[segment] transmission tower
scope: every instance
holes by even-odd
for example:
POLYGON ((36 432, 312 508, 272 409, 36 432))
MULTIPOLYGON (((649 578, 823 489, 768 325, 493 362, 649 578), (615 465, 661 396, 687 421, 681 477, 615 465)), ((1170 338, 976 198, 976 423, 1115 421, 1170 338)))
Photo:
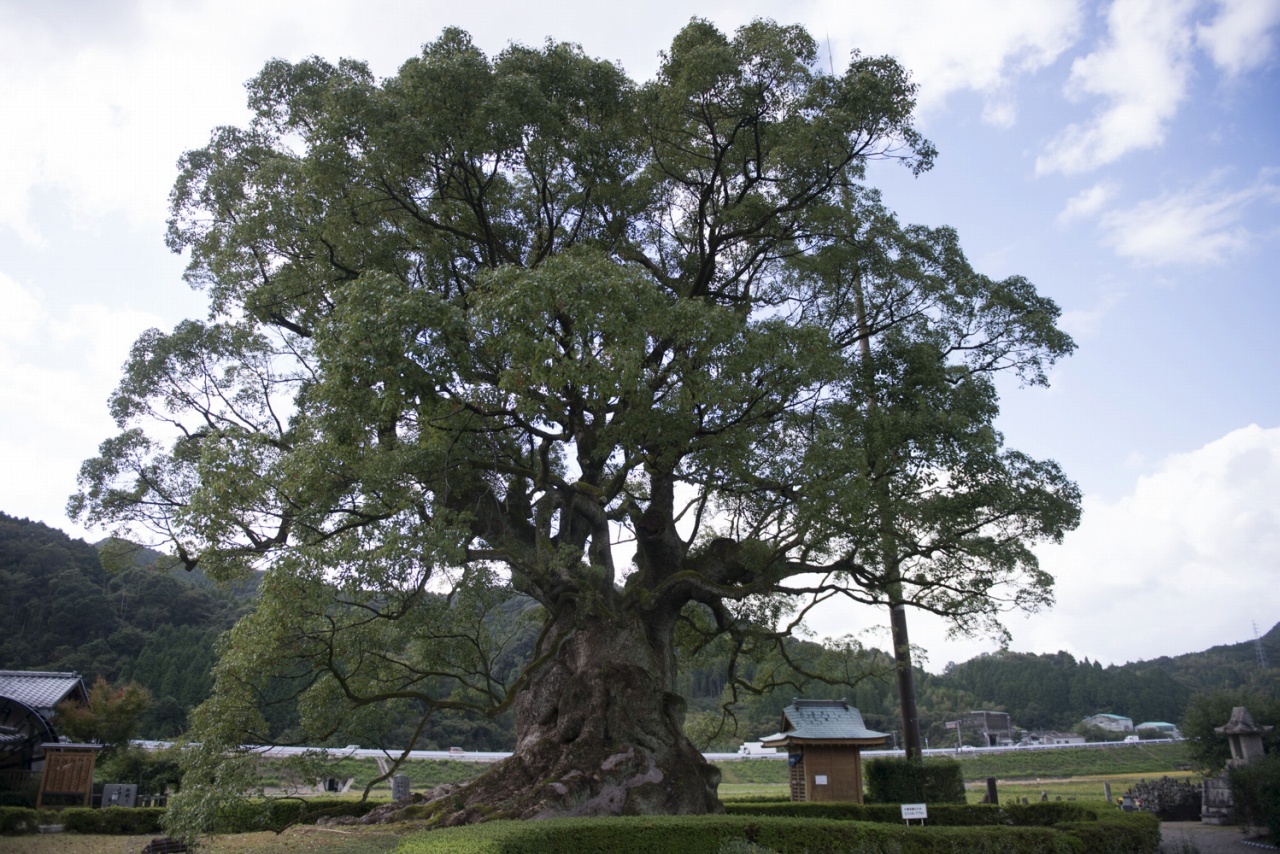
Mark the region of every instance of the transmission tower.
POLYGON ((1263 646, 1258 631, 1256 621, 1253 621, 1254 639, 1257 663, 1260 669, 1264 669, 1268 668, 1268 664, 1263 646))

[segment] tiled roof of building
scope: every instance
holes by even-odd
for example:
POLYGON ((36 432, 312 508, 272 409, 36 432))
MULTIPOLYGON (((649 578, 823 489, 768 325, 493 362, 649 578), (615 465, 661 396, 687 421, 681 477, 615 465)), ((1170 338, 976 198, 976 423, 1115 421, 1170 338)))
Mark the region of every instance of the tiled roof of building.
POLYGON ((804 741, 859 740, 882 741, 887 738, 887 734, 870 730, 866 726, 858 709, 841 700, 798 700, 783 710, 783 730, 762 740, 768 747, 771 741, 793 740, 804 741))
POLYGON ((51 712, 57 704, 73 695, 84 700, 87 696, 79 673, 27 671, 0 671, 0 696, 14 699, 33 709, 45 713, 51 712))

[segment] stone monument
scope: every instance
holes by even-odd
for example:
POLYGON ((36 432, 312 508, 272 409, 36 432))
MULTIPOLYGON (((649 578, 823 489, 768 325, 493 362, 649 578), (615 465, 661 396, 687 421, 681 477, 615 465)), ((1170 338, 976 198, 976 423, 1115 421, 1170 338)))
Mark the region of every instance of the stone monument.
MULTIPOLYGON (((1262 736, 1274 728, 1256 724, 1246 707, 1233 707, 1230 721, 1224 726, 1215 728, 1215 732, 1228 736, 1232 757, 1228 764, 1229 768, 1244 765, 1264 755, 1262 736)), ((1202 801, 1202 823, 1217 825, 1233 824, 1235 820, 1234 802, 1227 771, 1218 776, 1204 781, 1202 801)))
POLYGON ((392 794, 393 801, 398 801, 407 798, 411 793, 411 785, 410 776, 403 774, 398 774, 393 776, 391 780, 392 794))

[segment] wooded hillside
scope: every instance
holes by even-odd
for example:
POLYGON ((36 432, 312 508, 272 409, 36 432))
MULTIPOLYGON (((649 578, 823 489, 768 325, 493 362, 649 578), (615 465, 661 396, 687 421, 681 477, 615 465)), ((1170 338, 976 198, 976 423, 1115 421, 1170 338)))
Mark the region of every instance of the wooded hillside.
MULTIPOLYGON (((0 583, 7 605, 0 613, 0 669, 77 671, 90 683, 100 675, 114 682, 137 680, 155 698, 140 734, 162 739, 181 732, 187 712, 207 696, 216 637, 252 606, 252 584, 226 592, 199 574, 174 569, 160 553, 105 542, 96 547, 42 524, 0 513, 0 583)), ((916 673, 923 730, 934 747, 955 743, 944 723, 974 709, 1005 710, 1018 728, 1070 730, 1089 714, 1108 711, 1135 719, 1179 722, 1194 693, 1223 689, 1247 689, 1270 697, 1280 693, 1280 623, 1260 639, 1269 668, 1259 669, 1254 642, 1217 646, 1203 652, 1107 667, 1063 653, 1043 655, 1010 652, 985 655, 950 667, 942 674, 916 673)), ((706 748, 733 749, 739 742, 776 731, 783 709, 796 696, 847 698, 861 710, 869 727, 890 733, 897 728, 896 691, 890 676, 891 656, 875 649, 837 649, 799 640, 792 642, 791 655, 824 673, 868 673, 854 688, 813 683, 785 685, 763 695, 740 697, 734 708, 738 723, 721 724, 725 662, 712 652, 685 659, 679 686, 689 703, 688 729, 706 748)), ((446 714, 434 718, 417 745, 422 748, 460 746, 474 750, 506 750, 513 737, 510 718, 476 720, 446 714)), ((335 733, 332 744, 404 744, 411 734, 393 717, 367 722, 361 731, 335 733)), ((536 604, 515 596, 497 618, 518 630, 536 604)), ((286 737, 297 712, 287 699, 289 686, 281 686, 281 704, 273 721, 275 736, 286 737)), ((511 644, 512 661, 532 649, 532 634, 511 644)), ((739 663, 740 667, 780 667, 778 660, 739 663)))

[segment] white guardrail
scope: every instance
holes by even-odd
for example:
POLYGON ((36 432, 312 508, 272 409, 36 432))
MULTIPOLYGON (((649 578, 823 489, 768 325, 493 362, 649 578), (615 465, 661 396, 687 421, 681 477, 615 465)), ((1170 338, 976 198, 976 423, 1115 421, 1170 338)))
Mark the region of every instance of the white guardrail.
MULTIPOLYGON (((1134 742, 1087 742, 1083 744, 1053 745, 1019 745, 996 747, 933 748, 922 751, 926 756, 963 756, 1020 751, 1048 750, 1068 748, 1096 748, 1101 749, 1127 747, 1135 745, 1163 744, 1172 743, 1174 739, 1150 739, 1134 742)), ((327 748, 296 746, 245 745, 250 749, 266 756, 288 756, 323 750, 327 750, 332 758, 391 758, 399 756, 400 752, 353 746, 341 748, 327 748)), ((454 750, 410 750, 407 759, 412 760, 434 760, 451 759, 459 761, 486 763, 498 762, 509 757, 511 752, 460 751, 454 750)), ((708 753, 703 754, 709 763, 747 759, 787 759, 786 753, 744 755, 740 753, 708 753)), ((172 741, 134 741, 133 744, 147 750, 160 750, 172 746, 172 741)), ((864 757, 885 757, 904 756, 904 750, 891 750, 862 751, 864 757)))

